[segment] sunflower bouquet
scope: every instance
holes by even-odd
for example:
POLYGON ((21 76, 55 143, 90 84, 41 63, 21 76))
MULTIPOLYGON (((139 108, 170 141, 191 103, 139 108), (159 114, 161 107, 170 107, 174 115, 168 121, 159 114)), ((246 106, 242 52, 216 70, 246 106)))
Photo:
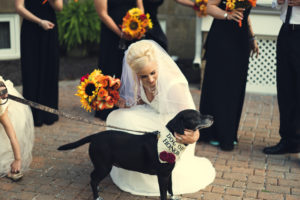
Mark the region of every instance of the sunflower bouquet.
MULTIPOLYGON (((256 1, 258 0, 227 0, 226 3, 226 11, 231 11, 238 8, 244 8, 246 9, 252 7, 256 7, 256 1)), ((239 27, 242 27, 242 22, 240 19, 239 23, 239 27)))
POLYGON ((193 8, 197 13, 198 17, 202 17, 207 15, 206 11, 207 7, 207 4, 208 0, 195 0, 195 3, 193 8))
MULTIPOLYGON (((145 14, 138 8, 131 8, 126 14, 123 18, 122 26, 121 24, 120 27, 123 33, 130 36, 133 39, 138 39, 142 38, 149 29, 152 29, 153 25, 149 14, 145 14)), ((119 45, 120 50, 121 49, 126 49, 125 40, 121 38, 119 45)))
POLYGON ((77 93, 75 95, 81 97, 81 103, 83 108, 90 112, 92 109, 97 111, 107 109, 113 108, 120 98, 118 90, 120 86, 120 79, 105 75, 102 74, 101 70, 96 69, 90 74, 88 74, 82 77, 78 89, 77 93))
POLYGON ((144 36, 147 31, 152 28, 153 25, 151 21, 149 13, 145 14, 138 8, 133 8, 129 10, 123 18, 123 22, 121 26, 122 32, 129 35, 134 39, 139 39, 144 36))

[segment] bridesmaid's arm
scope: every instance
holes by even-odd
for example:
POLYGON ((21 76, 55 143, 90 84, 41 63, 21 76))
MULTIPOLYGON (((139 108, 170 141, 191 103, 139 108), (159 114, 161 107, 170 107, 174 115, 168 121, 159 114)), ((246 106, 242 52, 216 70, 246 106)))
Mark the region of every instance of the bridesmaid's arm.
POLYGON ((15 131, 8 116, 8 113, 7 108, 4 113, 0 116, 0 122, 3 126, 6 133, 9 139, 12 146, 13 154, 14 152, 14 157, 15 159, 11 165, 11 172, 14 173, 20 171, 21 167, 21 157, 20 148, 16 135, 15 131))
POLYGON ((49 2, 52 8, 56 11, 62 11, 63 7, 63 0, 49 0, 49 2))
POLYGON ((53 29, 55 25, 51 22, 47 20, 44 20, 38 17, 25 8, 24 4, 24 0, 15 0, 15 8, 17 13, 24 18, 39 25, 45 30, 53 29))
POLYGON ((259 53, 259 48, 256 40, 255 37, 252 27, 251 20, 250 21, 250 16, 248 16, 248 24, 249 28, 250 40, 251 56, 252 58, 254 54, 256 54, 256 58, 258 57, 259 53))
POLYGON ((194 2, 190 0, 175 0, 176 2, 185 6, 192 7, 194 6, 194 2))
POLYGON ((111 30, 121 38, 122 36, 122 32, 115 22, 114 21, 108 14, 107 9, 107 0, 94 0, 94 4, 97 12, 101 21, 111 30))
POLYGON ((141 0, 137 0, 136 5, 137 3, 137 7, 143 11, 144 14, 144 10, 143 1, 141 0))
POLYGON ((218 6, 221 2, 221 0, 208 0, 207 9, 207 14, 212 16, 213 17, 217 19, 229 20, 233 20, 237 22, 238 22, 243 19, 243 11, 246 9, 239 8, 230 12, 225 11, 218 7, 218 6), (226 16, 227 14, 227 18, 226 16))

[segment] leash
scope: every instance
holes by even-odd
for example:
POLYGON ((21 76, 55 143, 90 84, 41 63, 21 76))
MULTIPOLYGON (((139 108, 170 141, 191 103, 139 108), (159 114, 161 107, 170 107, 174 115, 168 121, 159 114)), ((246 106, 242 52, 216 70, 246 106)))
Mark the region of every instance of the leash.
MULTIPOLYGON (((157 131, 147 132, 148 131, 131 130, 133 129, 122 128, 115 126, 110 125, 106 125, 102 122, 100 122, 92 121, 82 117, 73 115, 59 110, 55 109, 49 107, 32 101, 14 96, 15 95, 8 94, 8 97, 7 97, 5 102, 0 105, 4 104, 10 99, 23 104, 28 105, 34 108, 64 117, 73 120, 83 122, 89 124, 105 127, 122 130, 124 131, 128 131, 146 134, 152 134, 157 135, 161 132, 157 131)), ((0 93, 0 97, 7 94, 7 89, 5 85, 0 83, 0 87, 5 87, 5 89, 1 90, 0 93)))

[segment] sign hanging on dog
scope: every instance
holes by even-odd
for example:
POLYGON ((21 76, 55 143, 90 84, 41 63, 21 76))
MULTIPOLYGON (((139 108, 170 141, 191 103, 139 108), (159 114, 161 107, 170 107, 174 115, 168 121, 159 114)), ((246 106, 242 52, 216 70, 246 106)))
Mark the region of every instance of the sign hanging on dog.
POLYGON ((161 131, 160 136, 158 140, 158 145, 157 143, 159 161, 162 163, 172 163, 170 164, 177 162, 184 151, 186 147, 184 144, 179 144, 181 143, 176 142, 176 139, 171 132, 170 133, 168 129, 164 129, 166 130, 161 131))

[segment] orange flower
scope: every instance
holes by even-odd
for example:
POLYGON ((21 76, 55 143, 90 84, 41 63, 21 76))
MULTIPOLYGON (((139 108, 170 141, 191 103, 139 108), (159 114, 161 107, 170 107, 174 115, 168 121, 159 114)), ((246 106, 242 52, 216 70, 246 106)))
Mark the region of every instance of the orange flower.
POLYGON ((107 96, 108 96, 108 91, 106 89, 102 88, 100 88, 98 92, 98 97, 103 98, 107 96))
POLYGON ((116 103, 117 103, 120 97, 118 92, 113 90, 108 93, 111 95, 111 96, 115 104, 116 103))
POLYGON ((109 83, 109 76, 103 76, 98 80, 100 87, 107 87, 109 83))

